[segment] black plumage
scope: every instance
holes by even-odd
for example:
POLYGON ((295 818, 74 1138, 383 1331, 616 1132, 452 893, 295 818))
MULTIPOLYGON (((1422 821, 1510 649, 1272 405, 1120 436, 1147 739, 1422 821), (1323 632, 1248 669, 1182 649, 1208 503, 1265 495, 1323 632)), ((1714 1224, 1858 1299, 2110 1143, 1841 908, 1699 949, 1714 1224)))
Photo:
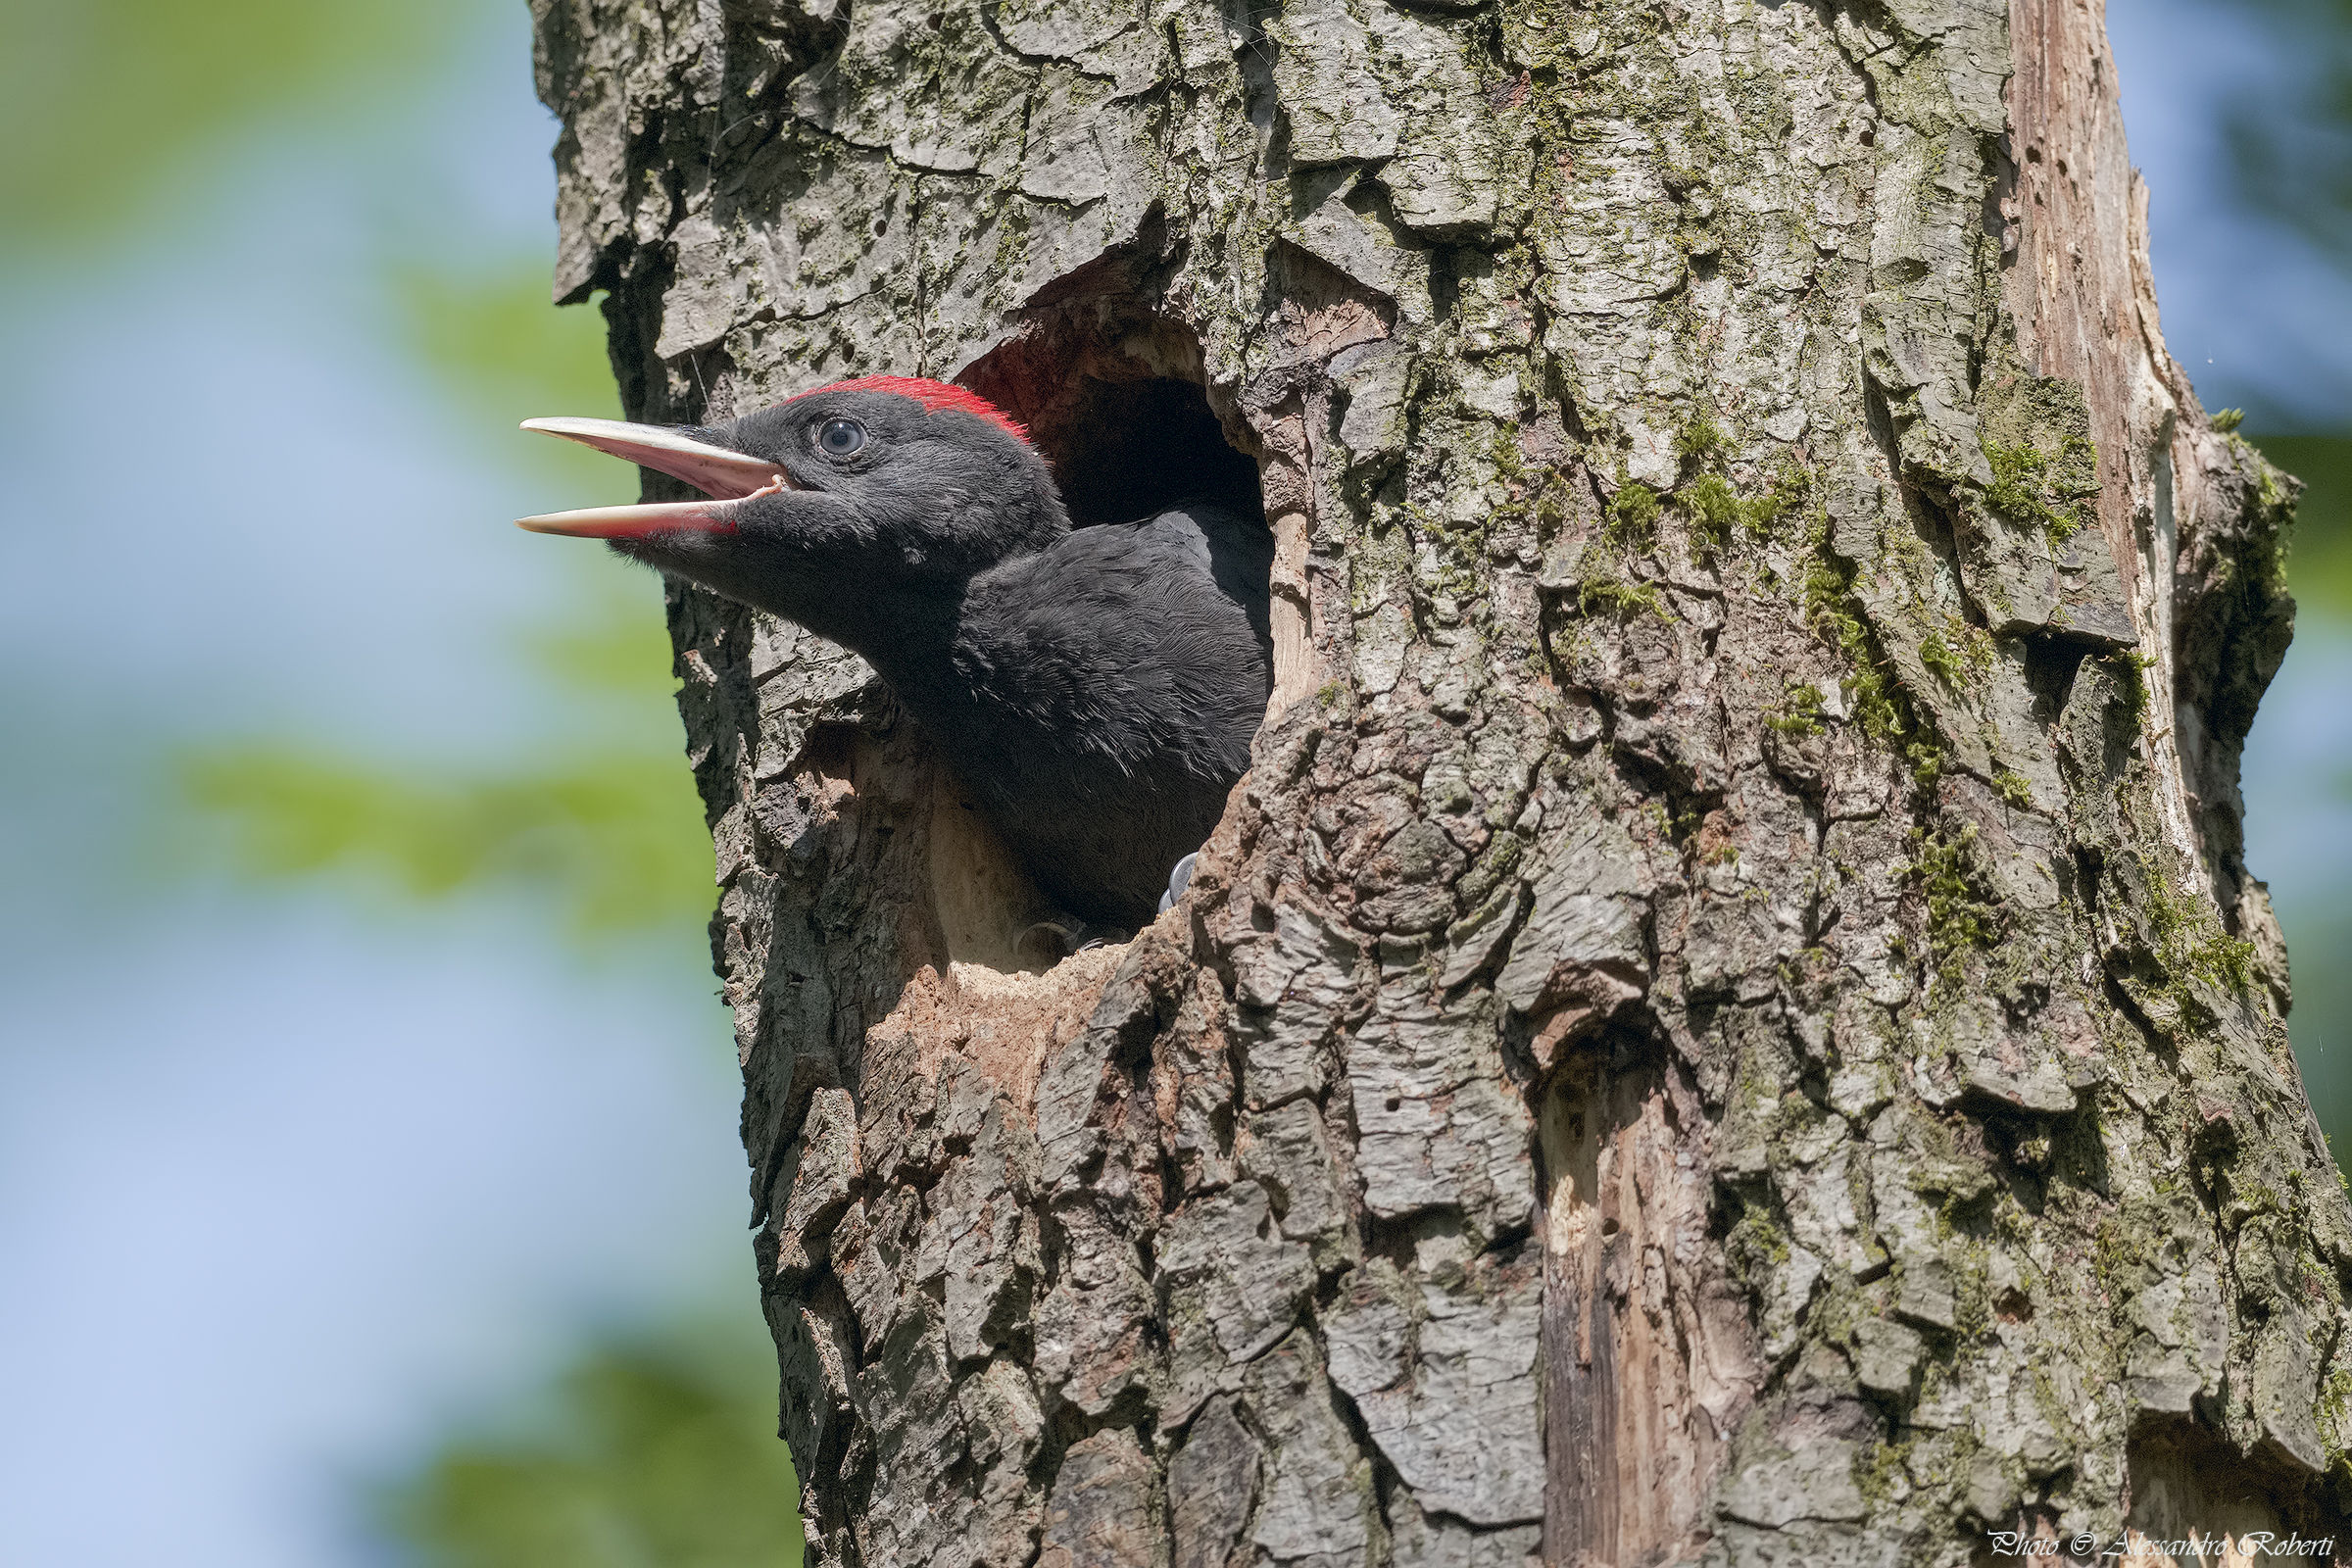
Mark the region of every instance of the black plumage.
POLYGON ((1210 500, 1180 503, 1134 521, 1072 528, 1048 466, 1015 423, 970 393, 936 382, 873 377, 820 389, 714 428, 673 429, 575 419, 532 423, 692 481, 714 500, 604 509, 524 520, 527 527, 607 538, 622 553, 829 636, 866 658, 940 748, 959 780, 1042 888, 1070 913, 1099 925, 1133 928, 1152 918, 1173 866, 1206 838, 1242 771, 1270 693, 1269 535, 1262 522, 1210 500))

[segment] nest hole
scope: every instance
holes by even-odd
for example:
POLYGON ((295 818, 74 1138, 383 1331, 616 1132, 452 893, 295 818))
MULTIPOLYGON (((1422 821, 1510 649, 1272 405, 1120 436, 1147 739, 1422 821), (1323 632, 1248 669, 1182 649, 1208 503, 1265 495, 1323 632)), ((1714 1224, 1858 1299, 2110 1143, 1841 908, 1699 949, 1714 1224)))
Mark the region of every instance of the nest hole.
POLYGON ((1027 425, 1033 443, 1049 462, 1075 526, 1133 521, 1184 501, 1211 501, 1263 522, 1265 516, 1255 460, 1235 442, 1211 406, 1198 367, 1198 350, 1185 336, 1173 345, 1155 345, 1148 335, 1129 333, 1120 342, 1065 344, 1063 355, 1022 338, 1005 345, 971 368, 962 380, 1027 425))

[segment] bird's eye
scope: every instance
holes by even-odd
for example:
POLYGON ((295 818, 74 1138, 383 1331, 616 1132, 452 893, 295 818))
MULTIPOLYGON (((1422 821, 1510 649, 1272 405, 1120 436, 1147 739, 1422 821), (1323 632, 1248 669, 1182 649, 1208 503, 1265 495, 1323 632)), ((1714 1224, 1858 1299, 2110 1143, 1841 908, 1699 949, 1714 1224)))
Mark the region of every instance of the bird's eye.
POLYGON ((859 451, 866 444, 867 434, 863 426, 855 420, 844 418, 835 418, 826 421, 819 430, 817 438, 820 448, 826 455, 838 458, 850 456, 859 451))

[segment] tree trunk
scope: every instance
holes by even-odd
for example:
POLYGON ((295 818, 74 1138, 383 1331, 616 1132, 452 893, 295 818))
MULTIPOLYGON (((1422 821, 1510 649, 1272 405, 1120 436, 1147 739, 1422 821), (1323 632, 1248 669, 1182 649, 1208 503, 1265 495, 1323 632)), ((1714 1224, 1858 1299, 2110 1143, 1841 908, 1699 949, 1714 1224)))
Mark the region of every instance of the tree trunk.
POLYGON ((955 377, 1030 422, 1083 520, 1106 520, 1245 455, 1276 536, 1276 701, 1189 897, 1131 943, 1024 970, 1015 941, 1039 901, 867 668, 829 644, 689 588, 670 594, 690 750, 717 844, 716 961, 738 1026, 762 1288, 815 1561, 883 1565, 1964 1563, 2082 1541, 2339 1529, 2352 1429, 2352 1224, 2287 1049, 2284 948, 2241 855, 2238 750, 2291 632, 2280 564, 2293 485, 2207 418, 2162 344, 2099 7, 2090 0, 537 0, 542 94, 563 116, 559 298, 601 290, 631 416, 703 421, 854 373, 955 377))

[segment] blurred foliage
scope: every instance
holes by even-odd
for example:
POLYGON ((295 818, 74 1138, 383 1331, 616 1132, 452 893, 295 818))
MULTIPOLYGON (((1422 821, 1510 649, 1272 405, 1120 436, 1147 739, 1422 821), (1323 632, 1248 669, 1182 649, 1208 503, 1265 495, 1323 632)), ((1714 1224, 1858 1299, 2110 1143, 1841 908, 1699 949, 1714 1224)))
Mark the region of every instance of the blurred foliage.
POLYGON ((447 58, 466 19, 486 9, 486 0, 0 0, 0 201, 12 218, 0 247, 66 246, 103 242, 138 220, 150 199, 206 172, 226 143, 278 114, 299 110, 312 122, 368 101, 383 101, 447 58))
POLYGON ((2241 196, 2303 234, 2337 266, 2352 269, 2352 0, 2257 0, 2245 10, 2255 17, 2267 12, 2278 61, 2291 67, 2243 90, 2230 106, 2226 130, 2241 196))
MULTIPOLYGON (((2352 950, 2352 913, 2339 891, 2315 897, 2307 886, 2297 898, 2292 877, 2278 892, 2277 911, 2288 941, 2293 998, 2289 1034, 2306 1091, 2339 1159, 2352 1146, 2352 1057, 2345 1051, 2347 1029, 2352 1027, 2352 993, 2344 983, 2345 965, 2330 959, 2352 950)), ((2352 435, 2252 435, 2253 442, 2271 462, 2304 481, 2287 558, 2287 577, 2304 630, 2352 619, 2352 435)), ((2352 795, 2352 778, 2338 786, 2352 795)), ((2256 864, 2258 876, 2271 868, 2256 864)))
POLYGON ((2352 1018, 2352 969, 2342 963, 2323 961, 2327 956, 2352 952, 2352 912, 2338 905, 2334 907, 2280 908, 2281 921, 2289 933, 2293 1004, 2289 1027, 2299 1074, 2341 1168, 2352 1152, 2352 1053, 2346 1053, 2345 1023, 2352 1018))
POLYGON ((783 1445, 775 1437, 774 1361, 766 1337, 754 1318, 749 1324, 681 1325, 656 1338, 611 1340, 590 1349, 562 1379, 549 1410, 524 1433, 454 1440, 418 1475, 383 1497, 382 1520, 434 1568, 793 1568, 803 1556, 795 1484, 783 1445))
MULTIPOLYGON (((669 654, 653 578, 585 548, 551 544, 548 569, 583 586, 558 622, 525 634, 521 653, 548 675, 547 743, 518 744, 514 755, 463 764, 342 754, 296 735, 213 744, 172 760, 175 797, 237 874, 267 883, 308 878, 425 905, 491 888, 525 891, 564 912, 576 934, 700 929, 712 901, 709 849, 670 697, 669 654)), ((0 0, 0 197, 11 216, 0 256, 41 262, 172 243, 161 218, 183 192, 205 201, 266 149, 272 126, 313 140, 382 107, 410 115, 474 38, 492 0, 0 0)), ((755 1315, 591 1345, 529 1423, 450 1441, 384 1498, 379 1523, 437 1568, 789 1568, 802 1558, 790 1455, 776 1437, 774 1354, 755 1315)), ((624 495, 635 479, 624 466, 513 427, 529 415, 618 413, 597 313, 550 308, 545 258, 453 254, 450 233, 417 234, 416 255, 384 259, 373 297, 379 330, 427 377, 458 437, 533 473, 549 509, 624 495)), ((508 61, 517 93, 527 91, 527 63, 508 61)))
POLYGON ((549 680, 551 728, 569 738, 543 752, 472 766, 351 755, 286 736, 244 740, 191 749, 173 760, 177 797, 198 818, 185 837, 236 875, 265 883, 313 878, 425 902, 491 888, 536 894, 563 911, 574 936, 590 940, 634 931, 699 931, 713 902, 710 844, 670 698, 669 652, 652 581, 624 578, 616 564, 604 573, 604 586, 639 590, 589 594, 570 620, 525 637, 521 651, 549 680))
POLYGON ((249 876, 283 879, 345 870, 413 898, 430 900, 492 884, 541 891, 567 913, 575 932, 586 935, 646 927, 692 928, 707 916, 711 900, 708 840, 698 815, 679 808, 680 758, 592 754, 554 764, 475 777, 408 774, 388 764, 315 754, 281 742, 196 754, 182 763, 187 799, 232 823, 233 860, 249 876))
POLYGON ((2288 564, 2289 584, 2303 612, 2352 620, 2352 435, 2262 435, 2250 439, 2272 463, 2304 481, 2306 487, 2299 501, 2288 564))
MULTIPOLYGON (((2255 242, 2306 241, 2316 257, 2352 272, 2352 0, 2255 0, 2251 5, 2210 12, 2209 22, 2243 19, 2271 49, 2274 69, 2251 74, 2228 108, 2225 130, 2236 196, 2246 209, 2280 225, 2255 242)), ((2352 909, 2341 892, 2306 886, 2298 903, 2289 877, 2278 906, 2291 951, 2295 999, 2290 1031, 2307 1089, 2339 1152, 2352 1141, 2352 1056, 2344 1048, 2352 1027, 2352 993, 2342 983, 2340 956, 2352 949, 2352 909)), ((2352 431, 2252 435, 2267 457, 2305 481, 2287 571, 2306 632, 2352 621, 2352 431)), ((2282 389, 2255 385, 2249 391, 2272 402, 2282 389)))
MULTIPOLYGON (((550 571, 590 571, 601 590, 585 595, 567 619, 527 639, 534 662, 572 698, 560 726, 595 742, 470 771, 327 753, 298 739, 270 738, 207 748, 179 760, 182 798, 220 826, 228 865, 262 881, 328 875, 428 901, 490 886, 539 891, 565 910, 576 934, 699 927, 712 900, 709 846, 669 700, 669 649, 648 576, 582 547, 551 541, 550 571)), ((396 341, 411 350, 468 428, 496 431, 501 455, 534 460, 559 486, 549 509, 634 482, 627 469, 579 446, 516 432, 514 422, 533 413, 609 414, 617 410, 597 315, 547 304, 544 262, 505 262, 466 274, 403 263, 386 270, 384 289, 396 341)))
MULTIPOLYGON (((2352 971, 2334 957, 2352 951, 2352 911, 2339 889, 2317 893, 2307 888, 2300 901, 2282 897, 2278 909, 2289 941, 2294 1003, 2289 1030, 2305 1087, 2340 1159, 2352 1147, 2352 971)), ((2314 621, 2339 628, 2352 620, 2352 434, 2261 436, 2254 441, 2269 460, 2305 481, 2287 565, 2289 583, 2308 630, 2314 621)), ((2340 776, 2333 782, 2338 793, 2352 800, 2352 776, 2340 776)))
MULTIPOLYGON (((528 888, 565 909, 578 932, 698 924, 710 906, 709 849, 665 693, 668 655, 648 596, 588 595, 567 621, 533 638, 573 740, 554 752, 466 768, 343 756, 284 737, 210 749, 180 760, 183 799, 220 825, 231 863, 256 879, 325 878, 430 902, 492 886, 528 888)), ((445 59, 486 0, 0 0, 0 194, 15 217, 5 248, 102 244, 274 116, 320 117, 393 99, 445 59)), ((383 1523, 437 1568, 785 1568, 801 1557, 789 1458, 775 1436, 773 1354, 755 1326, 609 1340, 588 1349, 523 1430, 456 1438, 384 1499, 383 1523)), ((490 259, 459 265, 392 261, 381 279, 387 330, 467 423, 550 481, 549 507, 612 498, 626 472, 574 447, 519 437, 512 422, 534 414, 612 414, 615 403, 594 313, 549 309, 543 262, 490 259)), ((2261 0, 2314 61, 2304 93, 2246 100, 2231 121, 2246 194, 2346 260, 2352 253, 2352 0, 2261 0)), ((2259 442, 2276 461, 2310 481, 2291 577, 2308 608, 2352 617, 2352 438, 2298 436, 2259 442)), ((2313 1061, 2321 1030, 2352 1008, 2322 973, 2299 972, 2296 1042, 2323 1102, 2346 1091, 2313 1061)), ((2295 935, 2340 953, 2344 931, 2295 935)))
POLYGON ((434 375, 437 392, 454 404, 469 428, 495 437, 499 456, 551 468, 578 486, 584 498, 615 498, 632 477, 626 467, 578 444, 517 431, 520 420, 546 415, 621 417, 600 312, 581 308, 556 309, 549 304, 548 261, 528 255, 462 272, 411 259, 386 268, 380 288, 396 344, 434 375))
POLYGON ((403 344, 439 373, 449 391, 490 411, 525 406, 544 413, 561 406, 568 412, 617 417, 619 413, 600 318, 585 310, 560 310, 549 305, 545 258, 517 258, 501 267, 459 275, 417 263, 401 264, 388 273, 386 293, 397 311, 403 344))
MULTIPOLYGON (((215 842, 237 873, 263 882, 312 878, 425 904, 491 888, 526 891, 564 912, 576 936, 699 931, 713 901, 710 848, 671 699, 670 653, 654 577, 588 547, 549 540, 548 568, 583 585, 561 621, 523 633, 518 653, 544 672, 558 747, 471 767, 342 755, 285 736, 206 748, 177 760, 179 798, 216 828, 215 842)), ((790 1453, 776 1436, 774 1351, 757 1322, 682 1325, 651 1338, 612 1338, 590 1347, 563 1378, 541 1419, 517 1436, 454 1438, 385 1499, 378 1523, 435 1568, 795 1568, 802 1556, 790 1453)), ((404 260, 386 265, 380 291, 388 334, 431 378, 434 397, 500 461, 529 466, 551 508, 614 498, 636 484, 631 470, 585 449, 514 429, 529 415, 618 413, 597 313, 550 307, 543 260, 509 258, 461 270, 404 260)))

